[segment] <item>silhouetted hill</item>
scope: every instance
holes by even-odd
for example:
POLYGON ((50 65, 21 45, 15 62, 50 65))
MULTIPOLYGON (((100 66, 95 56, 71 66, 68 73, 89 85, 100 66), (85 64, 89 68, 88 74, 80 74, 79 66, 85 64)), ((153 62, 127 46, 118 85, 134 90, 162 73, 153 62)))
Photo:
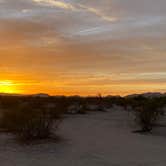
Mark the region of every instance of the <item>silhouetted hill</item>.
POLYGON ((142 96, 147 98, 151 98, 164 97, 166 96, 166 93, 154 92, 146 92, 148 93, 137 94, 133 94, 125 96, 127 98, 131 98, 139 96, 142 96))

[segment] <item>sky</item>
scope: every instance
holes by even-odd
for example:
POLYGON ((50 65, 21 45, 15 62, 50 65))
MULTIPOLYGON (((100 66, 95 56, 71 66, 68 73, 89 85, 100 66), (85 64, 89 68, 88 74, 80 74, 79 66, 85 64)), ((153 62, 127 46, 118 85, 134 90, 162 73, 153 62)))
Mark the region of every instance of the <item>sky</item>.
POLYGON ((166 92, 166 0, 82 0, 0 0, 0 92, 32 94, 33 93, 48 93, 52 95, 95 95, 99 93, 106 95, 125 95, 133 93, 153 92, 154 91, 166 92))

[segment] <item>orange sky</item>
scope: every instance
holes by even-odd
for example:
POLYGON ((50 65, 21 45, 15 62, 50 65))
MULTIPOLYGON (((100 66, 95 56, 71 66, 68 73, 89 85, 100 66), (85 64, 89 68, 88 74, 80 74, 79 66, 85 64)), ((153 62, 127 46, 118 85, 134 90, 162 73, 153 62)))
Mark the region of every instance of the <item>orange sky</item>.
POLYGON ((166 30, 166 9, 165 11, 166 2, 162 0, 155 1, 149 0, 146 1, 142 0, 137 1, 129 0, 104 0, 100 1, 96 0, 92 1, 86 0, 67 0, 28 0, 24 1, 20 0, 0 0, 0 74, 0 92, 11 93, 22 93, 26 94, 39 93, 48 93, 54 95, 95 95, 99 93, 106 95, 125 95, 131 93, 140 93, 150 91, 155 91, 166 92, 166 30))

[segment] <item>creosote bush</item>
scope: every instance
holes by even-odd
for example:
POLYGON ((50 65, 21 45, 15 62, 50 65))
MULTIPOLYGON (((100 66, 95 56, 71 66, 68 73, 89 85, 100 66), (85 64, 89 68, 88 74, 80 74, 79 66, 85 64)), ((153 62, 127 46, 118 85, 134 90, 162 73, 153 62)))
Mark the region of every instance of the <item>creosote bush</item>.
POLYGON ((162 108, 161 102, 160 104, 157 100, 151 99, 144 99, 146 100, 137 101, 134 107, 135 113, 135 117, 136 117, 135 119, 136 123, 140 126, 141 130, 139 131, 144 132, 150 132, 153 128, 153 127, 159 118, 163 113, 161 108, 162 108))
POLYGON ((54 117, 52 114, 52 110, 48 108, 45 104, 39 102, 33 101, 34 102, 24 103, 18 103, 20 102, 15 103, 14 107, 6 106, 3 110, 1 118, 1 127, 21 138, 29 140, 38 139, 42 139, 49 138, 53 132, 53 128, 55 130, 58 126, 61 120, 59 113, 58 112, 56 118, 55 115, 55 110, 54 113, 54 117))

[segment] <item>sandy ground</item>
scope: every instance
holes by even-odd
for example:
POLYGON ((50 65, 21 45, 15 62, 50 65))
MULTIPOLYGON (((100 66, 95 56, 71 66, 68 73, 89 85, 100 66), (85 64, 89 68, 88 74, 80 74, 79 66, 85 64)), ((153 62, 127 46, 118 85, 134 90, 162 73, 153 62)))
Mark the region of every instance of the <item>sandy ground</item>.
POLYGON ((61 125, 59 129, 58 134, 63 138, 60 142, 56 143, 44 143, 30 146, 17 144, 10 135, 0 135, 0 166, 166 166, 166 128, 162 127, 154 130, 153 134, 145 135, 138 134, 130 132, 134 129, 132 122, 132 116, 123 111, 113 110, 106 113, 95 113, 84 115, 72 115, 67 117, 61 125))

